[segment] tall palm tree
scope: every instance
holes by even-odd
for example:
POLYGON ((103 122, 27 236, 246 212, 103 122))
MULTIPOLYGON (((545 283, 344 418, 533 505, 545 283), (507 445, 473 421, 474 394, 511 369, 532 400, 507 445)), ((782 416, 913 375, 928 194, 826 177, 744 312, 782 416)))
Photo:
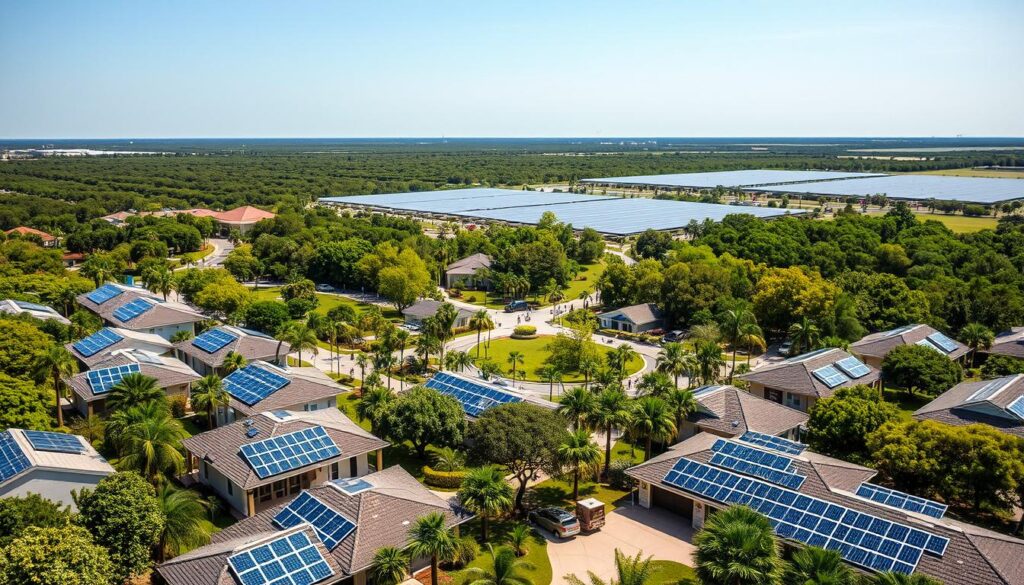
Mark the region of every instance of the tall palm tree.
POLYGON ((171 417, 170 413, 165 410, 157 415, 130 426, 123 432, 121 458, 118 462, 119 469, 137 471, 155 485, 160 484, 165 476, 175 475, 184 470, 184 458, 179 449, 181 441, 188 436, 179 422, 171 417))
POLYGON ((50 378, 54 386, 56 413, 59 427, 64 427, 64 422, 61 402, 62 392, 62 379, 76 374, 78 370, 77 363, 74 357, 67 349, 60 345, 54 344, 37 355, 33 363, 33 368, 36 379, 40 381, 50 378))
POLYGON ((597 406, 595 395, 584 387, 576 387, 570 389, 563 394, 556 410, 564 416, 571 422, 574 429, 586 428, 588 420, 594 412, 597 406))
POLYGON ((370 571, 373 581, 377 585, 397 585, 404 580, 408 572, 409 560, 407 554, 402 550, 396 547, 382 547, 375 552, 372 563, 372 567, 370 571))
POLYGON ((598 396, 596 406, 590 418, 595 427, 603 429, 606 436, 604 469, 603 474, 607 475, 610 468, 612 441, 611 443, 612 432, 615 428, 628 425, 631 411, 629 399, 621 389, 604 389, 598 396))
POLYGON ((889 571, 875 575, 869 582, 874 585, 942 585, 941 582, 926 575, 920 573, 916 573, 909 575, 902 573, 889 571))
POLYGON ((365 353, 359 352, 355 357, 355 363, 360 369, 360 396, 363 395, 365 388, 365 369, 370 363, 369 357, 365 353))
POLYGON ((672 375, 675 386, 679 387, 679 377, 684 374, 688 374, 691 370, 691 362, 689 359, 689 355, 682 343, 674 342, 670 342, 665 344, 659 352, 656 361, 656 368, 660 371, 672 375))
POLYGON ((494 323, 490 316, 489 312, 485 309, 480 309, 470 318, 469 323, 470 328, 476 331, 477 337, 476 357, 480 359, 481 337, 483 331, 489 331, 494 328, 494 323))
POLYGON ((195 382, 192 386, 190 399, 192 406, 196 411, 206 413, 209 430, 215 427, 214 415, 220 407, 226 408, 230 403, 230 396, 223 386, 222 381, 218 376, 212 374, 206 376, 195 382))
POLYGON ((275 352, 275 364, 282 365, 280 354, 282 346, 286 343, 289 343, 289 353, 291 350, 290 341, 295 335, 296 322, 290 321, 282 325, 278 330, 276 336, 278 343, 275 352))
POLYGON ((383 348, 374 354, 372 362, 376 373, 383 373, 382 375, 387 376, 387 389, 391 389, 392 380, 391 373, 397 362, 395 357, 388 348, 383 348))
POLYGON ((977 352, 982 348, 986 349, 990 348, 994 340, 994 335, 992 331, 980 323, 969 323, 962 328, 959 336, 963 341, 967 345, 972 349, 972 358, 971 363, 972 367, 976 364, 977 352))
POLYGON ((404 355, 405 349, 411 334, 408 330, 396 328, 394 335, 394 341, 395 347, 399 353, 398 363, 400 370, 404 367, 404 355))
POLYGON ((597 373, 600 369, 600 364, 598 360, 592 356, 584 356, 579 363, 579 372, 584 375, 584 387, 589 389, 590 381, 597 373))
POLYGON ((697 410, 698 404, 692 392, 688 389, 673 388, 663 398, 674 417, 677 434, 685 419, 697 410))
POLYGON ((473 359, 468 353, 461 351, 453 350, 446 355, 446 365, 449 370, 461 372, 468 366, 473 365, 473 359))
POLYGON ((640 355, 628 343, 622 343, 607 354, 608 363, 617 374, 620 381, 626 377, 628 365, 630 361, 640 355))
POLYGON ((757 327, 756 318, 748 303, 744 301, 736 301, 732 306, 721 313, 718 320, 723 337, 732 347, 732 362, 729 374, 729 382, 732 382, 736 366, 737 351, 745 333, 749 331, 754 332, 753 327, 757 327))
POLYGON ((440 305, 432 318, 433 330, 433 334, 439 342, 439 364, 443 367, 444 363, 445 345, 454 336, 453 329, 458 317, 458 309, 450 303, 445 302, 440 305))
POLYGON ((763 332, 759 326, 755 324, 749 324, 743 327, 739 340, 740 345, 747 348, 747 363, 749 367, 752 354, 755 349, 759 351, 764 351, 767 345, 763 335, 763 332))
POLYGON ((483 542, 488 542, 488 528, 490 519, 509 510, 514 502, 514 492, 512 486, 506 482, 501 471, 495 466, 490 465, 470 470, 463 480, 458 495, 461 504, 481 517, 481 538, 483 542))
POLYGON ((782 581, 783 585, 855 585, 859 582, 855 574, 843 560, 838 551, 828 550, 818 547, 809 546, 800 549, 794 553, 785 569, 782 581))
POLYGON ((511 379, 514 387, 516 376, 518 370, 518 366, 525 362, 525 355, 520 351, 514 350, 510 351, 506 359, 510 366, 511 379))
POLYGON ((579 428, 568 435, 564 441, 557 447, 557 456, 559 463, 563 468, 567 467, 571 468, 573 476, 573 501, 578 502, 580 474, 594 469, 601 460, 601 451, 590 439, 590 433, 587 429, 579 428))
POLYGON ((242 368, 248 363, 246 359, 243 355, 230 350, 225 356, 221 366, 227 374, 242 368))
POLYGON ((169 413, 169 408, 167 404, 155 401, 113 412, 106 422, 104 430, 104 439, 113 451, 120 452, 124 449, 127 441, 127 430, 132 427, 147 420, 157 418, 169 413))
POLYGON ((487 549, 492 561, 491 565, 493 568, 491 574, 478 567, 469 568, 466 573, 473 578, 466 585, 534 585, 529 577, 523 575, 521 571, 527 571, 535 569, 534 565, 526 561, 518 559, 512 550, 501 547, 496 554, 492 546, 488 544, 487 549))
POLYGON ((166 395, 156 379, 140 373, 130 373, 121 378, 117 383, 112 386, 106 400, 106 405, 109 410, 115 411, 151 402, 166 403, 166 395))
POLYGON ((164 301, 167 301, 168 295, 176 289, 176 280, 173 273, 169 267, 165 265, 160 265, 146 270, 141 276, 145 283, 147 290, 156 294, 161 294, 164 301))
POLYGON ((792 343, 791 348, 791 354, 797 355, 811 350, 817 345, 820 338, 820 329, 806 316, 799 321, 790 326, 788 333, 792 343))
POLYGON ((766 517, 745 506, 732 506, 711 516, 706 522, 704 527, 694 538, 696 564, 695 569, 700 583, 730 585, 773 585, 779 582, 782 572, 782 565, 771 525, 766 517))
POLYGON ((176 488, 169 483, 165 483, 157 491, 157 499, 165 520, 157 547, 157 558, 161 562, 170 556, 174 556, 208 543, 210 539, 209 524, 206 520, 209 504, 197 491, 176 488))
POLYGON ((721 349, 717 342, 706 340, 698 340, 695 345, 695 358, 697 363, 702 385, 714 384, 718 380, 721 369, 724 364, 721 354, 721 349))
POLYGON ((555 383, 561 383, 563 376, 561 369, 557 366, 553 364, 547 364, 536 370, 537 375, 544 381, 549 383, 549 400, 553 401, 553 388, 555 383))
POLYGON ((70 427, 75 434, 82 436, 91 443, 103 439, 105 434, 106 422, 99 416, 94 414, 84 418, 79 418, 75 419, 71 422, 70 427))
POLYGON ((429 368, 429 361, 431 353, 440 352, 440 342, 433 334, 425 330, 415 339, 415 352, 423 362, 425 368, 429 368))
POLYGON ((674 388, 673 382, 665 372, 655 371, 644 373, 637 385, 638 394, 662 397, 674 388))
POLYGON ((671 413, 666 402, 658 397, 641 397, 635 401, 633 411, 631 415, 631 427, 635 435, 644 437, 645 443, 645 460, 651 459, 652 445, 653 440, 666 441, 676 434, 677 430, 671 413))
POLYGON ((439 575, 439 563, 447 560, 454 556, 458 547, 457 539, 452 529, 446 526, 446 517, 441 512, 435 512, 419 518, 408 532, 412 541, 409 546, 409 552, 412 557, 430 557, 431 577, 431 585, 438 585, 439 575))
POLYGON ((314 355, 318 355, 318 338, 314 329, 303 323, 297 323, 290 326, 286 326, 283 331, 279 334, 279 338, 289 343, 291 351, 297 351, 299 365, 302 366, 302 350, 308 350, 314 355))
POLYGON ((113 278, 115 273, 115 266, 109 254, 101 253, 94 253, 87 258, 79 268, 79 274, 87 278, 91 278, 97 287, 113 278))
POLYGON ((356 405, 356 414, 360 421, 370 421, 371 426, 371 430, 376 436, 381 436, 384 430, 382 426, 385 414, 389 406, 396 398, 394 394, 386 388, 380 387, 375 387, 364 393, 356 405))
POLYGON ((635 557, 627 557, 617 547, 614 551, 616 570, 616 578, 606 582, 591 571, 589 572, 590 584, 585 583, 574 574, 564 577, 571 585, 645 585, 652 580, 654 569, 651 565, 652 557, 642 558, 642 552, 638 552, 635 557))

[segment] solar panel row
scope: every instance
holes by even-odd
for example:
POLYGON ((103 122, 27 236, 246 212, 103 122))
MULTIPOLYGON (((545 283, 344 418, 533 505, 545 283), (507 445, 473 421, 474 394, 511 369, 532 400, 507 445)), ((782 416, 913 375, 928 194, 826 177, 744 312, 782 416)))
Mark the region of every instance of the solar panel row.
POLYGON ((11 430, 0 432, 0 481, 5 481, 21 473, 30 467, 30 462, 21 448, 17 443, 11 430))
POLYGON ((129 322, 153 308, 154 302, 143 298, 139 298, 131 301, 117 308, 113 313, 114 317, 123 322, 129 322))
POLYGON ((812 375, 831 389, 851 380, 842 372, 832 365, 829 365, 812 371, 812 375))
POLYGON ((808 181, 816 181, 881 176, 877 174, 821 171, 779 170, 740 170, 736 171, 708 172, 612 177, 581 180, 582 183, 659 186, 672 188, 676 187, 713 188, 718 186, 729 187, 739 187, 808 181))
POLYGON ((501 404, 522 401, 521 397, 481 384, 440 372, 427 381, 425 385, 458 400, 467 414, 476 417, 486 410, 501 404))
POLYGON ((247 444, 241 446, 241 453, 257 475, 262 479, 338 456, 342 453, 323 427, 318 426, 247 444))
POLYGON ((23 433, 34 449, 40 451, 47 451, 65 453, 84 453, 85 449, 79 437, 63 433, 27 430, 23 433))
POLYGON ((229 394, 245 404, 250 406, 266 398, 289 383, 289 379, 264 369, 254 364, 250 364, 233 372, 223 379, 223 386, 229 394))
POLYGON ((280 527, 286 529, 307 522, 313 526, 318 536, 328 549, 332 550, 356 528, 355 524, 344 517, 317 498, 303 491, 298 497, 287 504, 273 519, 280 527))
POLYGON ((112 387, 119 383, 123 377, 129 374, 137 373, 141 372, 139 364, 126 364, 87 372, 87 378, 94 395, 108 393, 112 387))
POLYGON ((193 345, 208 353, 215 353, 225 346, 238 338, 237 336, 221 329, 214 328, 204 332, 192 340, 193 345))
POLYGON ((844 180, 805 183, 794 185, 781 185, 760 188, 760 190, 782 193, 796 193, 861 197, 884 193, 889 199, 957 201, 986 204, 1024 198, 1024 181, 1011 179, 942 176, 930 175, 896 175, 894 176, 868 177, 844 180))
POLYGON ((1023 421, 1024 421, 1024 395, 1016 399, 1007 406, 1006 410, 1011 413, 1015 415, 1023 421))
POLYGON ((73 344, 74 349, 84 356, 89 357, 118 342, 124 339, 122 336, 108 328, 104 328, 89 336, 73 344))
POLYGON ((930 500, 869 483, 862 483, 857 490, 857 495, 885 505, 899 509, 907 510, 927 515, 940 520, 947 509, 946 505, 930 500))
POLYGON ((835 362, 835 367, 836 366, 852 379, 858 379, 870 373, 870 368, 855 357, 851 356, 835 362))
POLYGON ((119 295, 123 292, 120 288, 111 284, 105 284, 92 291, 85 296, 94 303, 101 305, 107 301, 119 295))
POLYGON ((723 440, 717 440, 712 447, 714 454, 709 463, 745 474, 755 476, 771 482, 797 491, 803 484, 805 477, 796 472, 796 467, 791 459, 735 443, 723 440))
POLYGON ((335 574, 312 541, 302 531, 293 534, 280 537, 264 544, 228 557, 229 565, 243 585, 312 585, 335 574))
POLYGON ((804 444, 779 437, 747 430, 740 438, 741 441, 747 442, 769 448, 780 452, 792 455, 800 455, 806 447, 804 444))
POLYGON ((926 338, 933 343, 946 353, 950 353, 954 351, 958 348, 958 344, 947 336, 940 332, 934 332, 926 338))

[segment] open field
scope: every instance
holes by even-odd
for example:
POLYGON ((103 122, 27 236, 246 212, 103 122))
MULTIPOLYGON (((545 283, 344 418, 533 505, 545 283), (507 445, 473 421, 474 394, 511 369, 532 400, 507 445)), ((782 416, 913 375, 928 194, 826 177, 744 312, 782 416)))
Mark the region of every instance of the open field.
MULTIPOLYGON (((961 215, 922 212, 924 213, 914 213, 920 221, 925 221, 930 220, 937 221, 942 223, 955 233, 970 233, 988 229, 995 229, 998 222, 998 218, 992 217, 969 217, 961 215)), ((867 215, 884 215, 886 212, 878 211, 869 211, 867 215)))
MULTIPOLYGON (((492 340, 488 350, 485 342, 481 348, 481 356, 486 356, 495 361, 502 369, 505 376, 510 366, 507 360, 511 351, 521 351, 524 357, 524 362, 517 367, 526 372, 526 381, 541 381, 535 370, 543 366, 550 353, 545 349, 548 343, 553 340, 554 336, 541 336, 534 339, 524 340, 505 338, 492 340)), ((643 358, 636 356, 629 361, 627 368, 627 373, 632 374, 640 370, 643 366, 643 358)), ((584 382, 584 377, 577 372, 569 372, 564 375, 563 383, 584 382)), ((602 357, 611 352, 611 347, 593 344, 602 357)), ((467 352, 474 358, 477 354, 476 345, 467 352)))
MULTIPOLYGON (((606 267, 602 261, 597 263, 582 265, 580 273, 562 291, 564 301, 569 302, 577 300, 581 292, 586 291, 591 294, 606 267)), ((461 300, 499 310, 504 308, 506 300, 502 295, 495 293, 486 294, 479 291, 465 291, 460 299, 461 300)), ((541 306, 547 306, 551 304, 542 300, 538 291, 533 291, 526 297, 532 302, 536 302, 541 306)))
MULTIPOLYGON (((363 313, 373 305, 355 300, 348 297, 332 294, 316 293, 319 303, 314 312, 325 314, 331 309, 340 305, 349 305, 359 314, 363 313)), ((255 300, 281 300, 280 287, 276 286, 262 287, 252 292, 255 300)), ((392 308, 382 308, 383 316, 392 321, 401 322, 402 318, 398 311, 392 308)))
POLYGON ((926 174, 952 176, 971 177, 1002 178, 1017 179, 1024 179, 1024 171, 1001 170, 997 169, 967 168, 961 169, 948 169, 922 172, 917 174, 926 174))

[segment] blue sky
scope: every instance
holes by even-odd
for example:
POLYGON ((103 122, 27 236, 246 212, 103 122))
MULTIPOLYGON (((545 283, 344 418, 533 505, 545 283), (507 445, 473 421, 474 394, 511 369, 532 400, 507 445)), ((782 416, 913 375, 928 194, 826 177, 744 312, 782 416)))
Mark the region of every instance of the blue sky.
POLYGON ((578 136, 1024 136, 1024 77, 1019 70, 1024 54, 1024 1, 798 1, 557 2, 333 1, 114 2, 82 1, 6 2, 0 21, 0 138, 205 137, 578 136))

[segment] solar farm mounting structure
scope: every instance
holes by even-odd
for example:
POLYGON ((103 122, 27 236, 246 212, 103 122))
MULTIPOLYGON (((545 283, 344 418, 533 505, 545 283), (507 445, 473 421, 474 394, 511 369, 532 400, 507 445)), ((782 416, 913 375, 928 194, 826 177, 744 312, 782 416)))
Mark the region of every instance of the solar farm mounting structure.
POLYGON ((513 224, 536 225, 545 211, 551 211, 559 220, 579 229, 590 227, 601 233, 613 236, 626 236, 649 230, 681 230, 692 222, 719 221, 729 214, 748 214, 763 218, 777 217, 801 212, 782 209, 635 198, 481 188, 442 191, 320 198, 321 203, 395 213, 430 216, 457 217, 464 220, 489 220, 513 224))
POLYGON ((819 171, 764 170, 748 170, 629 176, 583 179, 579 182, 585 184, 643 187, 684 188, 714 188, 719 186, 733 188, 828 180, 871 177, 884 175, 867 173, 819 171))

